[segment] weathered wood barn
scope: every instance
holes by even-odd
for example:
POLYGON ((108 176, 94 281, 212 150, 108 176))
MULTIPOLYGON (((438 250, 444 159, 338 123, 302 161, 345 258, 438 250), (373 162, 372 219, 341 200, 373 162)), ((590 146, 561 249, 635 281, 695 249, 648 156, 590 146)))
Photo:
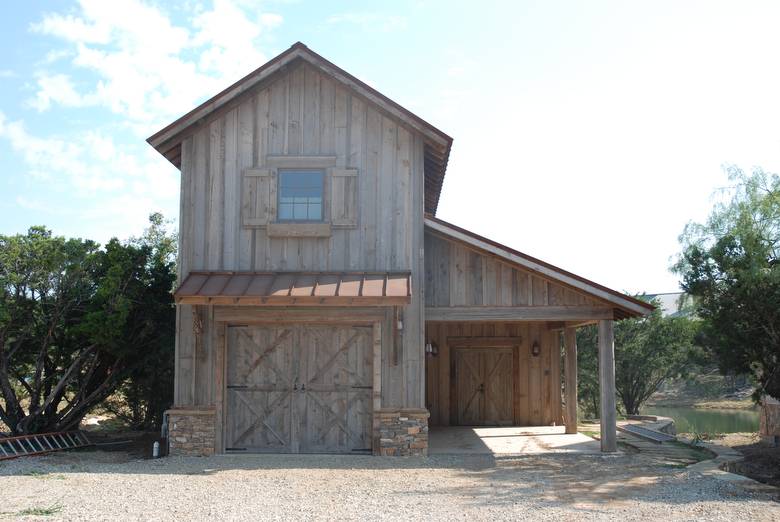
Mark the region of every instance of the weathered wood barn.
POLYGON ((369 452, 386 455, 426 454, 428 429, 457 425, 562 425, 576 433, 576 327, 599 322, 602 399, 602 449, 615 451, 613 320, 647 314, 651 306, 435 218, 452 138, 299 43, 149 138, 148 142, 181 170, 180 235, 174 406, 169 412, 171 453, 197 454, 240 452, 369 452))

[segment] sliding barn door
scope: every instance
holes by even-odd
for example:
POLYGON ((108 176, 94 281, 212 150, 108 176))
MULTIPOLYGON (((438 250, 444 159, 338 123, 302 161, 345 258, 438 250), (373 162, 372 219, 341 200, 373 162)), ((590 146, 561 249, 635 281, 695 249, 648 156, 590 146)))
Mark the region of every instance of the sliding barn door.
POLYGON ((228 331, 228 354, 226 388, 225 445, 227 451, 268 452, 285 453, 294 451, 292 436, 292 406, 295 365, 294 354, 296 332, 293 327, 230 327, 228 331))
POLYGON ((296 409, 300 420, 300 451, 312 453, 347 453, 371 450, 372 426, 372 327, 305 327, 300 330, 301 353, 298 382, 301 388, 296 409))
POLYGON ((256 326, 228 328, 228 346, 225 424, 225 447, 229 452, 320 453, 370 452, 372 437, 372 328, 360 326, 256 326))

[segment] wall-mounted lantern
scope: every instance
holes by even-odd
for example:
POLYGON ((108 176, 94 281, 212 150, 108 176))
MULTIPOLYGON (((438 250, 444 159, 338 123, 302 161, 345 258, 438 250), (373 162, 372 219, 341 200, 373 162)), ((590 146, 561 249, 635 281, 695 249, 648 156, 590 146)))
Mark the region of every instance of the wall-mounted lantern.
POLYGON ((534 341, 531 348, 531 352, 532 356, 537 357, 540 355, 541 351, 541 347, 538 341, 534 341))
POLYGON ((425 346, 425 352, 427 356, 429 356, 434 357, 438 355, 438 347, 435 343, 431 342, 428 342, 425 346))

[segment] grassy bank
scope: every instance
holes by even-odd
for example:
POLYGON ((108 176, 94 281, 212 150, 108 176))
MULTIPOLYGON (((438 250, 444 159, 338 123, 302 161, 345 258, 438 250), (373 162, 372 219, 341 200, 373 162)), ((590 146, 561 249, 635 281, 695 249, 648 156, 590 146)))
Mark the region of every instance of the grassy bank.
POLYGON ((742 399, 686 399, 678 397, 674 398, 670 398, 649 401, 647 406, 668 407, 688 407, 705 410, 710 409, 750 410, 758 407, 750 398, 742 399))

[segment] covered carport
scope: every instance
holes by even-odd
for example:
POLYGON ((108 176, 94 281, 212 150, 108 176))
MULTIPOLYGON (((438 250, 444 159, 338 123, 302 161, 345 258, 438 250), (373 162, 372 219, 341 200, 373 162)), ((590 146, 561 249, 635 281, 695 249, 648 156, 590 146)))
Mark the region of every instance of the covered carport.
MULTIPOLYGON (((652 310, 652 305, 607 288, 430 216, 426 219, 425 250, 426 274, 426 406, 430 412, 431 452, 435 452, 436 441, 456 440, 458 433, 468 438, 468 432, 443 433, 445 428, 468 427, 472 429, 529 427, 556 428, 546 432, 494 432, 497 438, 518 437, 517 446, 522 446, 523 437, 575 436, 577 432, 577 361, 576 328, 598 323, 601 452, 613 452, 617 450, 613 325, 615 320, 645 315, 652 310)), ((473 436, 482 441, 464 445, 478 447, 496 444, 488 432, 474 431, 473 436)))

